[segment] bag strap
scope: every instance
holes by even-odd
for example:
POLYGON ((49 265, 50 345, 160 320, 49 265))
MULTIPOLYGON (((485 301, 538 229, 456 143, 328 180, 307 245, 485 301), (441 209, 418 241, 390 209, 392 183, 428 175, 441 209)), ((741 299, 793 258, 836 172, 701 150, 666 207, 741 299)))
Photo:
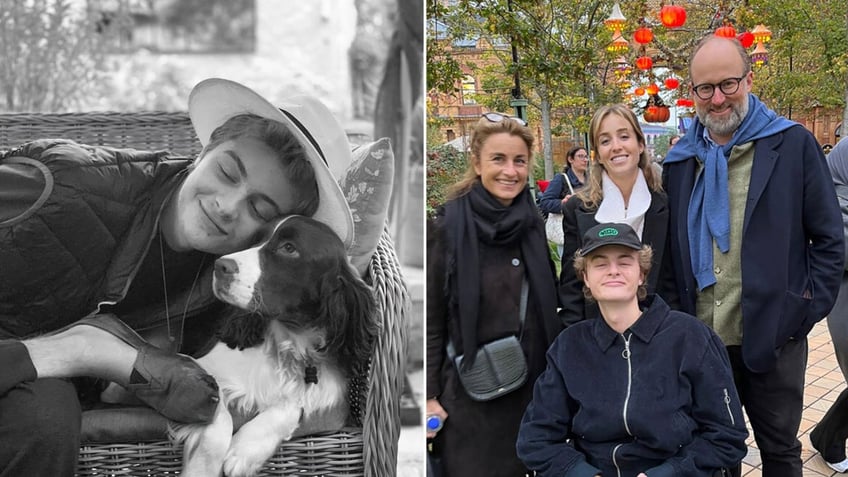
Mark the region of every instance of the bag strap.
POLYGON ((574 190, 570 181, 566 173, 562 173, 564 177, 565 182, 567 185, 572 196, 574 194, 574 190))
MULTIPOLYGON (((523 335, 525 318, 529 292, 529 283, 525 275, 523 279, 522 284, 520 300, 520 307, 519 314, 520 322, 519 343, 523 335)), ((452 360, 454 360, 456 356, 456 351, 451 339, 448 337, 447 349, 448 357, 452 360)))

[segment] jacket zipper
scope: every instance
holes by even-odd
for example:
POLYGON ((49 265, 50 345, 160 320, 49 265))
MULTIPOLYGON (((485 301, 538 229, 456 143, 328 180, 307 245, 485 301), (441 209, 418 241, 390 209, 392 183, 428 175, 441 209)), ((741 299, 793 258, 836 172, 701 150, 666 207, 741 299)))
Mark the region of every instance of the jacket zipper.
MULTIPOLYGON (((623 406, 622 416, 625 429, 628 435, 632 436, 632 434, 628 424, 627 416, 627 412, 632 385, 632 372, 630 344, 630 340, 632 337, 632 333, 627 336, 621 335, 624 341, 625 348, 622 352, 622 356, 627 362, 627 366, 628 370, 627 375, 627 390, 623 406)), ((621 477, 621 471, 616 460, 616 453, 623 444, 618 444, 613 450, 612 457, 613 463, 616 469, 617 476, 621 477)))
POLYGON ((621 471, 618 465, 616 458, 616 453, 621 446, 623 446, 623 444, 618 444, 613 450, 612 457, 613 463, 616 469, 616 471, 617 477, 621 477, 621 471))
POLYGON ((622 338, 624 339, 625 348, 622 353, 622 357, 627 361, 627 366, 628 370, 627 377, 627 390, 623 407, 623 421, 627 433, 632 436, 632 434, 628 424, 627 415, 628 408, 632 385, 632 372, 630 344, 630 340, 632 337, 632 333, 626 337, 622 334, 622 338))
POLYGON ((727 388, 723 388, 724 394, 724 399, 731 422, 732 425, 735 425, 735 420, 732 414, 732 412, 730 408, 730 403, 731 401, 727 388))

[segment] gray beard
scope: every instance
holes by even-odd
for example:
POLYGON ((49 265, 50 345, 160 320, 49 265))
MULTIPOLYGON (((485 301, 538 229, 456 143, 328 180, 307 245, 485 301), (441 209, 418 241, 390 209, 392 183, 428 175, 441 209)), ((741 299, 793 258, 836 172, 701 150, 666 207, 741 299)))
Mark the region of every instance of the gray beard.
POLYGON ((748 98, 740 105, 731 105, 731 115, 725 119, 716 119, 708 115, 708 111, 702 110, 695 110, 700 121, 710 133, 720 136, 731 136, 739 127, 748 113, 749 107, 749 102, 748 98))

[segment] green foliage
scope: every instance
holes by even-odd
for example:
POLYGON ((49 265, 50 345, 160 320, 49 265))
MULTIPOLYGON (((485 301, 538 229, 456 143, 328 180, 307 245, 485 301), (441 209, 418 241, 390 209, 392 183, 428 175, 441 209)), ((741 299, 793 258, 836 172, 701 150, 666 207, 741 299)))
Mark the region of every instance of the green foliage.
POLYGON ((446 201, 449 187, 460 180, 468 167, 466 154, 450 146, 441 145, 431 149, 427 152, 426 183, 427 202, 426 200, 427 215, 432 216, 436 208, 446 201))
POLYGON ((673 137, 677 135, 677 132, 673 130, 657 137, 654 144, 654 154, 663 158, 667 155, 669 147, 669 140, 673 137))
POLYGON ((0 110, 7 111, 58 112, 65 111, 98 94, 105 79, 103 67, 105 35, 109 34, 98 24, 95 12, 79 7, 79 3, 72 0, 32 0, 5 2, 0 10, 0 22, 3 33, 0 37, 0 93, 0 110))
POLYGON ((782 114, 790 116, 793 110, 805 109, 820 105, 827 107, 845 106, 846 78, 845 64, 848 57, 848 24, 846 20, 844 1, 832 0, 751 0, 746 8, 741 8, 738 15, 748 29, 759 23, 764 23, 773 33, 772 41, 766 44, 769 54, 769 64, 755 69, 754 90, 771 107, 782 114))

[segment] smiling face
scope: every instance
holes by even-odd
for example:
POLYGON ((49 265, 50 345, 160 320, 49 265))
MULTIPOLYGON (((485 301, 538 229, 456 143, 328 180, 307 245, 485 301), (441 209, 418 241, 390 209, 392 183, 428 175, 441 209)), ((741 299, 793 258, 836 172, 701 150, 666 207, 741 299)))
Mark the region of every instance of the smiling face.
POLYGON ((726 144, 741 124, 748 112, 748 94, 751 90, 754 74, 748 69, 736 46, 732 41, 716 37, 705 42, 692 58, 690 69, 691 81, 690 86, 707 84, 718 85, 729 80, 742 77, 737 90, 731 94, 725 94, 717 85, 711 98, 704 100, 692 91, 697 118, 710 133, 710 137, 720 145, 726 144))
POLYGON ((585 285, 591 292, 593 298, 600 304, 625 304, 637 301, 637 292, 644 279, 639 260, 639 251, 620 245, 608 245, 599 248, 589 254, 586 258, 583 279, 585 285))
POLYGON ((176 250, 192 249, 218 255, 222 255, 243 249, 255 243, 258 233, 270 222, 295 207, 292 189, 282 164, 270 148, 258 140, 247 137, 243 137, 224 142, 211 149, 199 160, 182 185, 163 219, 163 227, 170 227, 169 244, 176 250))
POLYGON ((612 112, 602 119, 594 135, 595 145, 598 155, 598 161, 614 181, 635 181, 641 155, 644 150, 644 145, 639 139, 631 123, 619 114, 612 112))
POLYGON ((478 155, 473 160, 474 169, 481 181, 484 188, 501 203, 506 206, 510 205, 514 199, 526 187, 529 170, 530 151, 525 141, 519 136, 504 132, 490 135, 483 144, 478 155))

